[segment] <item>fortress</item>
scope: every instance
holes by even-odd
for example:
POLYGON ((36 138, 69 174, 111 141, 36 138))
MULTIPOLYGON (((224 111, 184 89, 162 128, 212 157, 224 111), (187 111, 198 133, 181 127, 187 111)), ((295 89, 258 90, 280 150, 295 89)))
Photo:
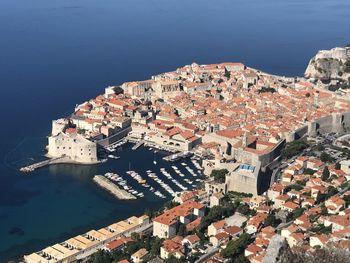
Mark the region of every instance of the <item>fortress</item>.
POLYGON ((62 119, 52 121, 52 133, 48 140, 48 157, 57 157, 64 156, 68 157, 74 162, 85 164, 89 164, 98 163, 97 152, 97 144, 85 138, 77 132, 75 128, 70 127, 71 124, 68 120, 62 119))
MULTIPOLYGON (((313 137, 321 134, 334 132, 335 133, 345 133, 350 127, 350 112, 335 113, 309 122, 292 132, 286 134, 286 138, 281 140, 275 144, 266 145, 262 148, 257 141, 249 143, 244 148, 244 141, 221 138, 216 134, 209 134, 210 139, 204 137, 204 141, 208 140, 217 142, 220 146, 222 152, 226 159, 234 160, 235 164, 226 177, 225 183, 221 184, 211 183, 207 186, 208 193, 233 191, 251 193, 254 195, 259 195, 266 191, 269 186, 269 178, 266 172, 266 168, 279 156, 286 142, 290 142, 301 138, 305 136, 309 136, 313 137)), ((243 138, 243 140, 248 140, 248 138, 243 138)))

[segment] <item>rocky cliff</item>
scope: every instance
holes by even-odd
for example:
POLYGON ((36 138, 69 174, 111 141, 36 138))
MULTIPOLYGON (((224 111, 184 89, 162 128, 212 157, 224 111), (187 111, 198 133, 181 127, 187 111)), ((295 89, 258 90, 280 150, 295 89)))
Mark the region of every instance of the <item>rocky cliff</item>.
POLYGON ((333 80, 340 80, 345 82, 349 82, 350 74, 350 47, 339 47, 329 50, 322 50, 317 53, 316 56, 311 59, 305 72, 305 78, 312 78, 318 80, 326 81, 333 80))
POLYGON ((310 249, 306 246, 295 246, 292 248, 289 246, 287 240, 277 233, 271 240, 267 249, 266 255, 261 263, 325 263, 341 263, 350 262, 350 252, 348 249, 348 240, 346 239, 341 239, 334 242, 330 242, 324 247, 320 249, 317 245, 315 249, 310 249))

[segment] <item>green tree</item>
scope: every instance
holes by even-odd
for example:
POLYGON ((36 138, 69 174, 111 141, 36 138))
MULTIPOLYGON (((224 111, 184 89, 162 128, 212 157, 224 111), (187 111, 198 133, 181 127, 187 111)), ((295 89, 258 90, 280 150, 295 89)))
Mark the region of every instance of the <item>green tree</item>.
POLYGON ((350 73, 350 60, 347 60, 344 65, 344 70, 346 73, 350 73))
POLYGON ((135 241, 139 241, 140 239, 140 235, 138 233, 134 232, 132 233, 131 234, 131 238, 135 241))
POLYGON ((319 192, 316 199, 316 203, 319 204, 325 201, 326 199, 326 194, 320 193, 319 192))
POLYGON ((328 167, 329 166, 325 166, 325 168, 323 170, 321 179, 324 181, 325 181, 329 178, 330 174, 328 167))
POLYGON ((237 208, 237 212, 238 212, 244 215, 248 215, 250 213, 250 209, 248 205, 244 204, 240 204, 237 208))
POLYGON ((123 93, 125 91, 119 86, 117 86, 113 88, 113 91, 116 92, 114 93, 118 95, 123 93))
POLYGON ((260 93, 264 93, 271 92, 269 93, 274 93, 277 91, 273 88, 269 87, 262 87, 262 88, 258 90, 259 95, 260 93))
POLYGON ((97 252, 92 255, 91 262, 94 263, 111 263, 112 261, 112 257, 110 253, 104 250, 98 250, 97 252))
POLYGON ((343 198, 343 199, 346 203, 347 208, 350 204, 350 195, 345 195, 343 198))
POLYGON ((226 248, 221 251, 220 254, 222 257, 227 258, 231 258, 243 253, 244 250, 247 245, 249 244, 250 240, 250 235, 246 233, 243 233, 238 239, 229 241, 227 244, 226 248))
POLYGON ((153 210, 149 208, 146 208, 144 212, 144 214, 150 217, 151 219, 155 214, 153 210))
POLYGON ((342 169, 341 168, 341 165, 338 161, 335 165, 335 169, 338 170, 342 169))
POLYGON ((150 253, 154 255, 159 255, 160 251, 160 247, 162 246, 163 240, 157 237, 155 237, 155 238, 151 244, 151 246, 150 253))
POLYGON ((226 174, 228 174, 229 171, 226 169, 213 169, 211 173, 211 177, 214 177, 214 180, 218 182, 223 183, 225 182, 226 174))
POLYGON ((304 208, 297 208, 293 211, 292 216, 292 218, 295 219, 301 216, 305 210, 304 208))
POLYGON ((270 213, 267 217, 265 222, 265 226, 269 226, 276 227, 282 222, 281 220, 276 218, 274 213, 270 213))
POLYGON ((164 206, 167 210, 168 210, 177 206, 181 204, 180 203, 173 201, 169 201, 165 203, 164 206))
POLYGON ((304 170, 304 174, 312 175, 317 171, 309 168, 307 168, 304 170))
POLYGON ((302 185, 295 183, 297 184, 293 184, 286 187, 286 192, 287 192, 293 189, 294 190, 299 191, 304 188, 302 185))
POLYGON ((187 235, 186 225, 184 224, 180 224, 178 232, 178 235, 184 237, 187 235))
POLYGON ((186 262, 186 259, 183 257, 179 259, 172 255, 164 261, 167 263, 179 263, 186 262))
POLYGON ((281 156, 286 159, 291 157, 305 149, 309 147, 309 145, 307 141, 303 139, 298 139, 300 140, 297 140, 287 143, 285 147, 282 151, 281 156))
MULTIPOLYGON (((234 213, 235 209, 235 205, 231 203, 227 203, 221 206, 215 206, 210 209, 208 214, 206 216, 202 217, 201 222, 197 229, 200 233, 204 235, 204 233, 209 225, 214 222, 218 221, 224 217, 228 217, 232 215, 234 213)), ((202 239, 200 235, 198 235, 201 239, 202 239)))
POLYGON ((250 261, 242 254, 239 256, 235 259, 234 258, 234 263, 250 263, 250 261))
POLYGON ((320 160, 323 162, 327 163, 331 163, 334 162, 334 158, 333 158, 328 154, 326 152, 322 152, 320 156, 320 160))
POLYGON ((339 192, 335 187, 331 186, 330 186, 326 189, 328 190, 325 198, 327 199, 335 195, 339 192))

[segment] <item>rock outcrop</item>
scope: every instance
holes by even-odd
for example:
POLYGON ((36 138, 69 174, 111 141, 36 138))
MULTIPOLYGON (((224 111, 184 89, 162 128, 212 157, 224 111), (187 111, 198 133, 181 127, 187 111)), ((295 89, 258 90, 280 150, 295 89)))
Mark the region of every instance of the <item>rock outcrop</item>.
POLYGON ((286 258, 290 258, 285 256, 286 254, 290 254, 290 248, 285 238, 280 235, 276 234, 271 240, 267 249, 267 251, 266 255, 263 260, 262 263, 284 263, 286 258), (283 254, 283 259, 282 257, 283 254))
POLYGON ((311 59, 305 72, 305 78, 312 78, 318 80, 340 80, 345 82, 349 82, 350 72, 350 47, 337 47, 330 50, 322 50, 317 53, 316 56, 311 59))

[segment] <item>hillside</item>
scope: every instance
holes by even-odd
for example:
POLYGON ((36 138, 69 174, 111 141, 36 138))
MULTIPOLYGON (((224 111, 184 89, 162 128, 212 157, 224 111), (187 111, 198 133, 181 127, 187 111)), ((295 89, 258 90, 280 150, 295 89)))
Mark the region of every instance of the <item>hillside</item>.
POLYGON ((343 87, 349 88, 350 78, 350 47, 349 45, 346 47, 337 47, 330 50, 322 50, 317 53, 310 61, 305 72, 305 77, 311 79, 319 80, 325 83, 330 83, 330 85, 336 85, 338 88, 343 87))

